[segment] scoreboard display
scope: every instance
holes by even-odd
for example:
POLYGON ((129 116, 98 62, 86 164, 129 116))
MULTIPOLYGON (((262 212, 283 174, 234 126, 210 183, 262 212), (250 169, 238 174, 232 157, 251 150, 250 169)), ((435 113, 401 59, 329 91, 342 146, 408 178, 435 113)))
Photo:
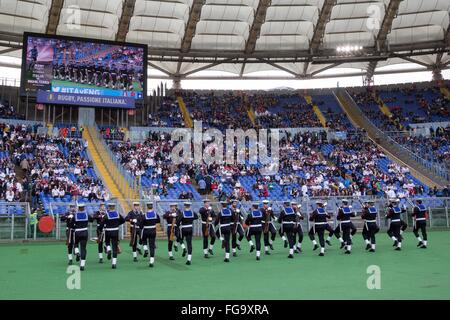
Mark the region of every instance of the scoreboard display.
POLYGON ((136 102, 142 101, 146 95, 147 63, 147 49, 146 45, 105 41, 70 37, 42 35, 44 34, 25 33, 22 66, 21 91, 36 97, 38 103, 64 104, 71 105, 103 107, 134 108, 136 102))

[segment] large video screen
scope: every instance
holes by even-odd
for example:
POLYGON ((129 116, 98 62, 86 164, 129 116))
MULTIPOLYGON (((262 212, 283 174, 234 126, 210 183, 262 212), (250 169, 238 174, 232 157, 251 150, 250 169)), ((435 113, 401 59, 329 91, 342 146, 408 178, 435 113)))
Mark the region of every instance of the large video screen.
POLYGON ((69 37, 53 36, 29 33, 24 33, 24 47, 22 67, 22 80, 21 85, 23 94, 35 95, 38 103, 59 104, 106 107, 135 108, 135 102, 143 100, 146 94, 147 49, 145 45, 111 42, 69 37))

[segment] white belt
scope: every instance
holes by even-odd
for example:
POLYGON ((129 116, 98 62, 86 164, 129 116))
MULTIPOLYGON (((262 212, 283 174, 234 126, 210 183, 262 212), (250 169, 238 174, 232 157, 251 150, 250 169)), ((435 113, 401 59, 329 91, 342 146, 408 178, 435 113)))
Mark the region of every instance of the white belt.
POLYGON ((230 223, 225 223, 227 224, 220 224, 220 227, 225 227, 230 226, 230 223))
POLYGON ((376 220, 367 220, 364 222, 369 223, 375 223, 378 221, 376 220))
POLYGON ((417 218, 414 220, 419 221, 426 220, 426 218, 417 218))
POLYGON ((152 229, 157 227, 154 225, 152 226, 145 226, 142 228, 147 229, 152 229))
POLYGON ((259 224, 255 224, 257 225, 250 225, 250 227, 260 227, 263 225, 259 224))
POLYGON ((130 225, 135 228, 141 228, 137 225, 130 225))
POLYGON ((119 230, 119 227, 115 227, 117 228, 105 228, 106 231, 115 231, 119 230))
POLYGON ((286 224, 293 224, 296 222, 292 221, 284 221, 281 223, 286 224))
POLYGON ((82 231, 87 231, 88 230, 87 226, 86 228, 81 228, 75 229, 75 232, 82 231))
POLYGON ((391 220, 391 222, 399 222, 401 220, 399 219, 393 219, 395 220, 391 220))
POLYGON ((181 228, 185 228, 192 227, 192 224, 188 225, 182 225, 181 228))
POLYGON ((328 222, 316 222, 313 224, 318 225, 328 224, 328 222))
POLYGON ((207 223, 211 224, 213 222, 211 221, 207 221, 209 222, 203 221, 201 221, 202 224, 206 224, 207 223))
POLYGON ((345 221, 341 221, 340 223, 342 224, 343 223, 348 223, 352 221, 347 220, 345 221))

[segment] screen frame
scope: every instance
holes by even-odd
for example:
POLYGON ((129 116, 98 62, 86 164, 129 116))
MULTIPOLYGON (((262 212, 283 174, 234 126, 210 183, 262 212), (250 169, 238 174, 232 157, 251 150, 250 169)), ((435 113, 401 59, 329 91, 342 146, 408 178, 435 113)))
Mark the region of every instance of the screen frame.
MULTIPOLYGON (((136 99, 136 104, 141 104, 145 102, 147 98, 148 74, 148 45, 144 44, 128 42, 122 42, 109 40, 95 39, 86 38, 80 37, 66 36, 60 35, 52 35, 30 32, 23 32, 22 59, 21 69, 20 90, 20 95, 30 97, 37 97, 37 92, 30 92, 24 89, 26 85, 25 81, 25 77, 26 61, 28 49, 28 37, 37 37, 49 39, 64 40, 75 41, 79 41, 89 43, 97 43, 110 45, 127 46, 142 48, 144 51, 144 58, 143 62, 144 74, 144 78, 143 99, 136 99)), ((101 108, 105 106, 92 106, 97 108, 101 108)))

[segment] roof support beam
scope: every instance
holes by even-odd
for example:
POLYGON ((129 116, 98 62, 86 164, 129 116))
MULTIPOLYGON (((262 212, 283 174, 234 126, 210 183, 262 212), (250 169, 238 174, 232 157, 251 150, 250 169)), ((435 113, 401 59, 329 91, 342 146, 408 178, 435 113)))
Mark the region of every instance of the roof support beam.
MULTIPOLYGON (((314 54, 319 48, 322 42, 325 33, 325 29, 326 25, 330 19, 332 10, 336 3, 336 0, 325 0, 315 27, 314 30, 313 36, 311 40, 309 49, 311 54, 314 54)), ((306 76, 309 65, 310 64, 305 62, 303 70, 303 75, 306 76)))
POLYGON ((7 49, 0 50, 0 55, 9 53, 15 51, 19 50, 21 49, 13 48, 5 48, 7 49))
POLYGON ((49 13, 48 21, 46 29, 46 34, 55 35, 59 23, 60 17, 64 2, 64 0, 52 0, 52 3, 50 8, 49 13))
POLYGON ((310 77, 314 77, 317 74, 332 68, 339 66, 342 63, 336 63, 329 65, 325 67, 315 71, 310 74, 312 76, 310 77))
POLYGON ((181 75, 182 77, 186 77, 195 73, 208 69, 221 64, 230 62, 235 59, 231 58, 228 58, 230 59, 219 60, 215 62, 209 64, 192 70, 185 73, 181 75))
POLYGON ((423 66, 427 68, 427 69, 431 68, 431 65, 425 63, 417 60, 406 56, 401 56, 403 57, 399 57, 402 59, 409 62, 423 66))
MULTIPOLYGON (((379 30, 376 41, 376 48, 380 51, 385 51, 387 48, 387 44, 386 42, 388 33, 390 32, 392 27, 392 23, 394 19, 398 13, 399 6, 402 0, 391 0, 386 10, 385 15, 379 30)), ((377 65, 377 61, 370 61, 367 71, 366 78, 365 76, 367 82, 372 82, 373 76, 377 65)))
MULTIPOLYGON (((256 76, 225 76, 221 77, 213 76, 196 76, 187 78, 190 80, 263 80, 291 80, 296 79, 291 76, 272 76, 265 78, 260 77, 256 76)), ((354 72, 356 73, 339 74, 335 74, 317 75, 311 78, 305 78, 308 79, 324 79, 335 78, 363 76, 367 73, 365 72, 354 72)), ((404 73, 419 72, 424 70, 421 68, 413 68, 407 69, 394 71, 390 70, 386 71, 379 71, 375 72, 375 75, 397 74, 404 73)), ((155 75, 153 76, 149 76, 148 79, 171 79, 174 77, 167 77, 155 75)), ((445 69, 450 69, 450 67, 446 67, 445 69)), ((183 77, 180 78, 183 79, 183 77)))
POLYGON ((291 70, 277 64, 269 60, 265 59, 259 59, 260 61, 272 66, 283 71, 292 75, 296 77, 296 78, 300 77, 300 75, 291 70))
MULTIPOLYGON (((202 8, 206 1, 207 0, 193 0, 192 6, 189 15, 188 21, 186 25, 185 32, 181 44, 181 52, 184 53, 188 52, 190 50, 193 38, 195 34, 196 26, 199 20, 200 20, 202 8)), ((179 74, 181 67, 182 62, 180 58, 180 61, 178 62, 176 74, 179 74)))
POLYGON ((123 42, 126 40, 126 36, 128 32, 130 21, 133 15, 135 6, 136 0, 125 0, 123 4, 122 10, 122 14, 119 21, 119 27, 116 36, 116 41, 123 42))
POLYGON ((265 22, 267 10, 271 4, 271 0, 260 0, 258 6, 256 10, 254 19, 252 25, 250 29, 249 36, 246 43, 245 49, 245 53, 249 54, 250 53, 254 52, 257 40, 260 34, 262 24, 265 22))
MULTIPOLYGON (((262 24, 265 22, 267 10, 271 4, 271 0, 260 0, 257 7, 252 25, 250 29, 249 35, 246 43, 244 52, 247 54, 253 53, 255 49, 257 40, 260 34, 262 24)), ((245 65, 246 59, 241 69, 240 75, 241 77, 245 69, 245 65)))
POLYGON ((150 66, 166 74, 170 77, 173 77, 174 75, 168 71, 164 69, 149 61, 148 64, 148 66, 150 66))

